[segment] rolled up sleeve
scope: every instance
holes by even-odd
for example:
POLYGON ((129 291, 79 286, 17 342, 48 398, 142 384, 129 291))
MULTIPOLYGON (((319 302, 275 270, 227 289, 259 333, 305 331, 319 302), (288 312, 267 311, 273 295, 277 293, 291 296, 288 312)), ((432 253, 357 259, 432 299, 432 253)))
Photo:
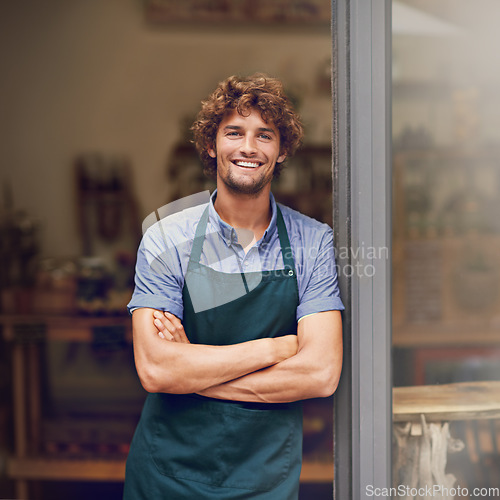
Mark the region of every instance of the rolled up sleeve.
POLYGON ((167 246, 162 238, 158 236, 153 228, 146 232, 141 242, 137 255, 135 278, 135 288, 131 300, 127 306, 130 314, 137 308, 147 307, 170 312, 182 320, 183 314, 183 302, 182 297, 183 275, 177 249, 173 246, 167 246))
POLYGON ((305 258, 314 260, 304 267, 311 269, 310 273, 304 277, 306 281, 305 289, 299 299, 299 305, 297 309, 297 320, 308 315, 320 312, 332 310, 344 310, 344 306, 340 297, 335 257, 335 251, 333 241, 333 231, 329 227, 323 234, 317 246, 317 251, 308 254, 305 258))

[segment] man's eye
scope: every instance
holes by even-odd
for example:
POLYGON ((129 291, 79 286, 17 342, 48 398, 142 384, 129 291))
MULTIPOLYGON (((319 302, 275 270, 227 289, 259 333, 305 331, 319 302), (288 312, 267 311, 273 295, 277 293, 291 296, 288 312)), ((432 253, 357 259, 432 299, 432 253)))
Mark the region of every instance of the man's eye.
POLYGON ((230 132, 229 132, 225 135, 230 136, 238 136, 239 134, 238 132, 234 131, 230 132))
POLYGON ((270 135, 266 134, 261 134, 260 137, 266 140, 270 140, 273 138, 270 135))

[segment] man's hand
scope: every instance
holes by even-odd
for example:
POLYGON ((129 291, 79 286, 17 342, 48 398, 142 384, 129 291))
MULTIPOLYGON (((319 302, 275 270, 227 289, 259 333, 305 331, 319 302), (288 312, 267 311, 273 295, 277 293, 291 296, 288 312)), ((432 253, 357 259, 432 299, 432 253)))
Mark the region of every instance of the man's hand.
MULTIPOLYGON (((163 339, 175 342, 184 343, 190 343, 185 332, 181 321, 174 315, 168 312, 155 311, 153 315, 154 317, 154 324, 158 332, 158 336, 163 339)), ((298 340, 297 335, 287 335, 273 339, 278 362, 282 361, 296 354, 298 350, 298 340)))
POLYGON ((274 343, 278 353, 278 357, 280 362, 285 360, 297 354, 298 348, 299 347, 297 335, 285 335, 287 336, 278 337, 274 338, 274 343))
POLYGON ((154 324, 158 331, 158 335, 163 339, 181 343, 190 343, 185 333, 184 328, 180 320, 174 315, 168 312, 155 311, 153 315, 154 317, 154 324))

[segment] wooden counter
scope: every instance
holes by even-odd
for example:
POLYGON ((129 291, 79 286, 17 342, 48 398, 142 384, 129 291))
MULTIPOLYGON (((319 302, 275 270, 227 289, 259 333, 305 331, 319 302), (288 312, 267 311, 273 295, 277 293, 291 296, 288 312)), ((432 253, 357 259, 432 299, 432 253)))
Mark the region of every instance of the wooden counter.
MULTIPOLYGON (((421 488, 428 488, 434 492, 436 487, 443 492, 455 491, 456 478, 446 471, 448 452, 461 452, 466 444, 450 435, 449 421, 466 420, 474 421, 500 418, 500 381, 482 381, 427 386, 397 387, 393 389, 394 452, 393 463, 393 487, 412 487, 414 492, 421 488)), ((450 500, 454 497, 449 494, 440 494, 434 498, 450 500)), ((498 436, 490 435, 489 439, 493 442, 497 442, 498 436)), ((410 496, 405 498, 421 498, 418 496, 410 496)), ((495 426, 491 426, 492 432, 495 426)))
POLYGON ((420 422, 423 414, 427 422, 438 422, 458 420, 487 419, 500 418, 500 381, 483 381, 427 386, 399 387, 393 388, 393 422, 420 422))

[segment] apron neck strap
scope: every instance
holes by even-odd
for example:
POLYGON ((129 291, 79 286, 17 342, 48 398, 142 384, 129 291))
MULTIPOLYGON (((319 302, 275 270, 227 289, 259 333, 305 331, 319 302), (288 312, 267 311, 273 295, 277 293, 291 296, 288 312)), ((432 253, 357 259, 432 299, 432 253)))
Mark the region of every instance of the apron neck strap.
POLYGON ((278 205, 276 203, 277 215, 277 224, 278 234, 280 242, 282 254, 283 261, 285 269, 295 269, 291 246, 286 228, 282 214, 282 213, 278 205))
POLYGON ((206 230, 208 220, 209 212, 209 204, 204 211, 196 228, 195 236, 191 253, 190 260, 194 263, 198 264, 200 261, 206 230))
MULTIPOLYGON (((295 269, 291 246, 281 210, 278 205, 276 205, 277 213, 277 226, 283 261, 285 269, 295 269)), ((209 206, 207 206, 202 215, 196 229, 190 260, 194 263, 199 263, 200 261, 203 245, 209 216, 209 206)))

